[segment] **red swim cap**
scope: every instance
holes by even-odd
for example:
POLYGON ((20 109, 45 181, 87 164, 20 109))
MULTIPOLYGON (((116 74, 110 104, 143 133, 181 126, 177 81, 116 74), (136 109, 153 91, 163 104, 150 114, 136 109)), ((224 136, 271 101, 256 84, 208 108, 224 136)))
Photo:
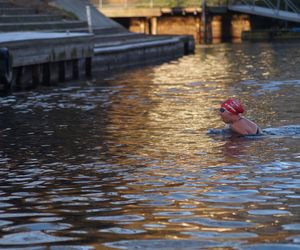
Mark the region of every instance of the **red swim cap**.
POLYGON ((229 98, 229 99, 222 103, 221 107, 225 109, 229 112, 233 114, 234 114, 238 115, 236 114, 243 113, 245 111, 242 105, 239 101, 232 98, 229 98))

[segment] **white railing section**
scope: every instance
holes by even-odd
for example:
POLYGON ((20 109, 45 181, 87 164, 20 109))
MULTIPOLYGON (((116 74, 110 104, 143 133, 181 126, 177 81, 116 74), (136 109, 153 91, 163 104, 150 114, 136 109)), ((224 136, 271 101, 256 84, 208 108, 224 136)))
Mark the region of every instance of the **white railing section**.
MULTIPOLYGON (((90 0, 92 4, 101 8, 115 8, 113 7, 120 8, 160 8, 167 7, 165 8, 182 7, 198 7, 202 5, 203 0, 90 0)), ((228 0, 205 0, 207 5, 212 6, 227 6, 228 2, 228 0)))
POLYGON ((228 7, 231 10, 248 13, 253 14, 285 20, 289 21, 300 22, 300 1, 296 0, 229 0, 228 7), (297 1, 298 5, 296 5, 296 1, 297 1))

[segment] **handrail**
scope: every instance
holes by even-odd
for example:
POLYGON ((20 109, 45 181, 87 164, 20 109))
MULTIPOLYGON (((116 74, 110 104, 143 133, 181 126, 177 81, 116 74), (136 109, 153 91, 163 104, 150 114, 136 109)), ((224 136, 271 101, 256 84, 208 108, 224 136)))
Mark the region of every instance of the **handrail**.
POLYGON ((300 8, 297 7, 292 1, 288 0, 286 0, 287 4, 294 12, 299 13, 300 13, 300 8))
POLYGON ((272 9, 275 14, 279 16, 279 11, 285 11, 292 12, 300 16, 300 4, 298 4, 298 7, 295 3, 295 0, 258 0, 260 1, 254 0, 230 0, 229 2, 229 6, 242 5, 249 6, 249 8, 254 9, 256 8, 254 7, 263 7, 267 8, 272 9))
MULTIPOLYGON (((167 7, 165 8, 184 7, 199 7, 203 4, 202 3, 203 0, 90 0, 92 4, 101 8, 109 7, 110 8, 118 7, 125 8, 131 7, 140 8, 142 7, 147 8, 160 8, 167 7)), ((228 0, 206 0, 206 4, 209 6, 227 6, 228 4, 228 0)))

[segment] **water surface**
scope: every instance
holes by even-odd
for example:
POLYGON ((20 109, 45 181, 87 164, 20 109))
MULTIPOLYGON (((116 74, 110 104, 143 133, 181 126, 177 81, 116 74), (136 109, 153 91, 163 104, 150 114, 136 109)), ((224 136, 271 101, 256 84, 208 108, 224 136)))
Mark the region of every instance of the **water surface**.
POLYGON ((0 99, 0 249, 7 249, 274 249, 300 249, 300 152, 299 133, 280 133, 260 138, 232 138, 206 134, 209 128, 222 129, 223 125, 218 116, 217 110, 221 101, 231 96, 240 97, 247 110, 246 116, 255 121, 263 128, 274 130, 286 126, 294 128, 300 125, 299 97, 300 93, 300 53, 298 43, 285 43, 269 44, 259 43, 255 44, 224 44, 199 47, 196 53, 171 62, 105 77, 96 74, 93 81, 68 83, 52 88, 41 88, 28 92, 20 92, 0 99))

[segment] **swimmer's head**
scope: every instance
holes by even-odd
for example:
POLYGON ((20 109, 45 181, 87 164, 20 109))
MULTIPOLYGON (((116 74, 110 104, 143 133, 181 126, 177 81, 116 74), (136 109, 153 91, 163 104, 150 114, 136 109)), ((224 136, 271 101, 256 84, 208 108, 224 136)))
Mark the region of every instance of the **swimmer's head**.
MULTIPOLYGON (((240 101, 237 100, 232 98, 229 98, 229 99, 222 103, 221 108, 222 110, 222 108, 231 113, 237 115, 244 112, 245 111, 244 108, 240 102, 240 101)), ((221 109, 220 111, 222 112, 221 109)))

